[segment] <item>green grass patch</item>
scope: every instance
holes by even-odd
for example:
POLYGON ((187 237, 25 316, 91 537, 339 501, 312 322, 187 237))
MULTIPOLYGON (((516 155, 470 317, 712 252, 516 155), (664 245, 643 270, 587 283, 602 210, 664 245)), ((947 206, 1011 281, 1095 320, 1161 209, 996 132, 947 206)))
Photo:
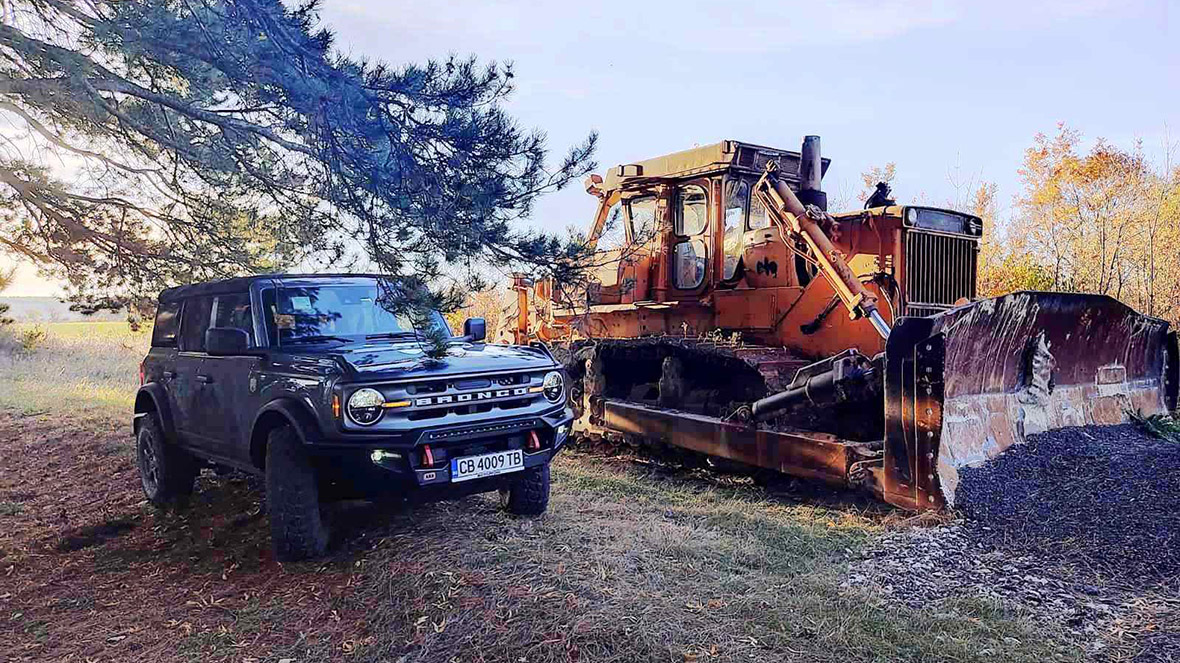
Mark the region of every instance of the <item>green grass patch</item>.
POLYGON ((1172 414, 1157 414, 1145 416, 1138 412, 1128 412, 1130 419, 1144 432, 1154 437, 1175 442, 1180 442, 1180 421, 1172 414))

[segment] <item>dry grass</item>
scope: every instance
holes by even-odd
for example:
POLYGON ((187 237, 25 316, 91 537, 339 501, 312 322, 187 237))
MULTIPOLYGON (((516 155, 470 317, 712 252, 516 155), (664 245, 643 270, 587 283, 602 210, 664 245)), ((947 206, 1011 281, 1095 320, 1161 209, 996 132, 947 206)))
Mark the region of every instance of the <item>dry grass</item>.
POLYGON ((842 585, 847 561, 880 531, 919 525, 872 501, 788 484, 770 494, 744 479, 667 469, 636 458, 566 453, 555 463, 552 508, 542 519, 520 519, 501 512, 492 496, 424 506, 345 504, 332 508, 336 542, 327 560, 281 566, 270 555, 258 488, 245 480, 204 474, 190 510, 158 513, 142 502, 126 432, 99 421, 126 420, 145 337, 114 328, 50 325, 47 345, 32 357, 6 358, 0 366, 0 403, 18 412, 0 420, 0 660, 73 660, 318 661, 555 661, 1015 661, 1076 660, 1066 644, 993 605, 965 600, 935 611, 905 609, 842 585))
POLYGON ((67 412, 87 419, 126 420, 138 385, 138 364, 146 354, 150 340, 150 331, 132 332, 125 322, 75 322, 38 325, 13 324, 10 334, 17 335, 29 328, 43 328, 47 338, 30 352, 24 351, 15 343, 0 344, 0 406, 29 414, 53 412, 67 412))
POLYGON ((364 555, 364 578, 344 605, 369 616, 359 660, 450 661, 783 661, 982 660, 993 654, 1000 660, 1070 660, 1070 654, 1047 643, 1016 618, 990 606, 962 604, 955 614, 912 611, 879 604, 873 597, 840 587, 847 558, 882 527, 883 511, 835 501, 821 506, 789 496, 770 496, 746 481, 666 472, 625 460, 570 454, 556 464, 554 502, 549 515, 538 521, 522 521, 503 514, 487 498, 399 514, 364 555))

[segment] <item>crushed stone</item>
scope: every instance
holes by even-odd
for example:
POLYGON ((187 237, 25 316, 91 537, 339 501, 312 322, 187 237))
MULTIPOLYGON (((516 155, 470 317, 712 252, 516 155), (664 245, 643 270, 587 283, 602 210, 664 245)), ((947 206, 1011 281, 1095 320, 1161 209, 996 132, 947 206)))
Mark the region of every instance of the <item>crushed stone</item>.
POLYGON ((917 608, 954 612, 959 599, 982 599, 1010 609, 1053 632, 1062 633, 1093 657, 1111 660, 1158 661, 1180 660, 1180 442, 1153 438, 1129 425, 1069 428, 1039 434, 980 467, 963 470, 956 500, 959 511, 952 523, 931 527, 916 527, 885 533, 850 566, 845 586, 870 589, 890 601, 917 608))

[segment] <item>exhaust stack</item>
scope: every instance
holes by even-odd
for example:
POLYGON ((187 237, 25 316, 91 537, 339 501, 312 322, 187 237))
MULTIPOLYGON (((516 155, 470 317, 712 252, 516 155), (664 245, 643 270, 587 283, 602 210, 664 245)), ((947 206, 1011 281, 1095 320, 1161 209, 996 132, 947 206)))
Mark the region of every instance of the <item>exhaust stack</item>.
POLYGON ((814 135, 809 135, 804 137, 801 150, 801 156, 798 176, 799 182, 798 198, 805 205, 815 205, 826 212, 827 209, 827 195, 821 188, 821 182, 823 173, 820 143, 820 136, 814 135))

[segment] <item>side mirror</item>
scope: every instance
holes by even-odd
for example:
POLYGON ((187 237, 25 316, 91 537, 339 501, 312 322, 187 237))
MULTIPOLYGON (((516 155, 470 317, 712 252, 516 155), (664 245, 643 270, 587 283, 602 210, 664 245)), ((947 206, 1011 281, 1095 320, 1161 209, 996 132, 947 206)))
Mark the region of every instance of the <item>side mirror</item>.
POLYGON ((476 342, 485 340, 486 336, 486 324, 484 318, 469 318, 465 320, 463 328, 464 335, 470 342, 476 342))
POLYGON ((205 334, 205 346, 207 354, 217 356, 231 356, 248 354, 249 348, 249 336, 247 332, 236 328, 215 327, 207 330, 205 334))

